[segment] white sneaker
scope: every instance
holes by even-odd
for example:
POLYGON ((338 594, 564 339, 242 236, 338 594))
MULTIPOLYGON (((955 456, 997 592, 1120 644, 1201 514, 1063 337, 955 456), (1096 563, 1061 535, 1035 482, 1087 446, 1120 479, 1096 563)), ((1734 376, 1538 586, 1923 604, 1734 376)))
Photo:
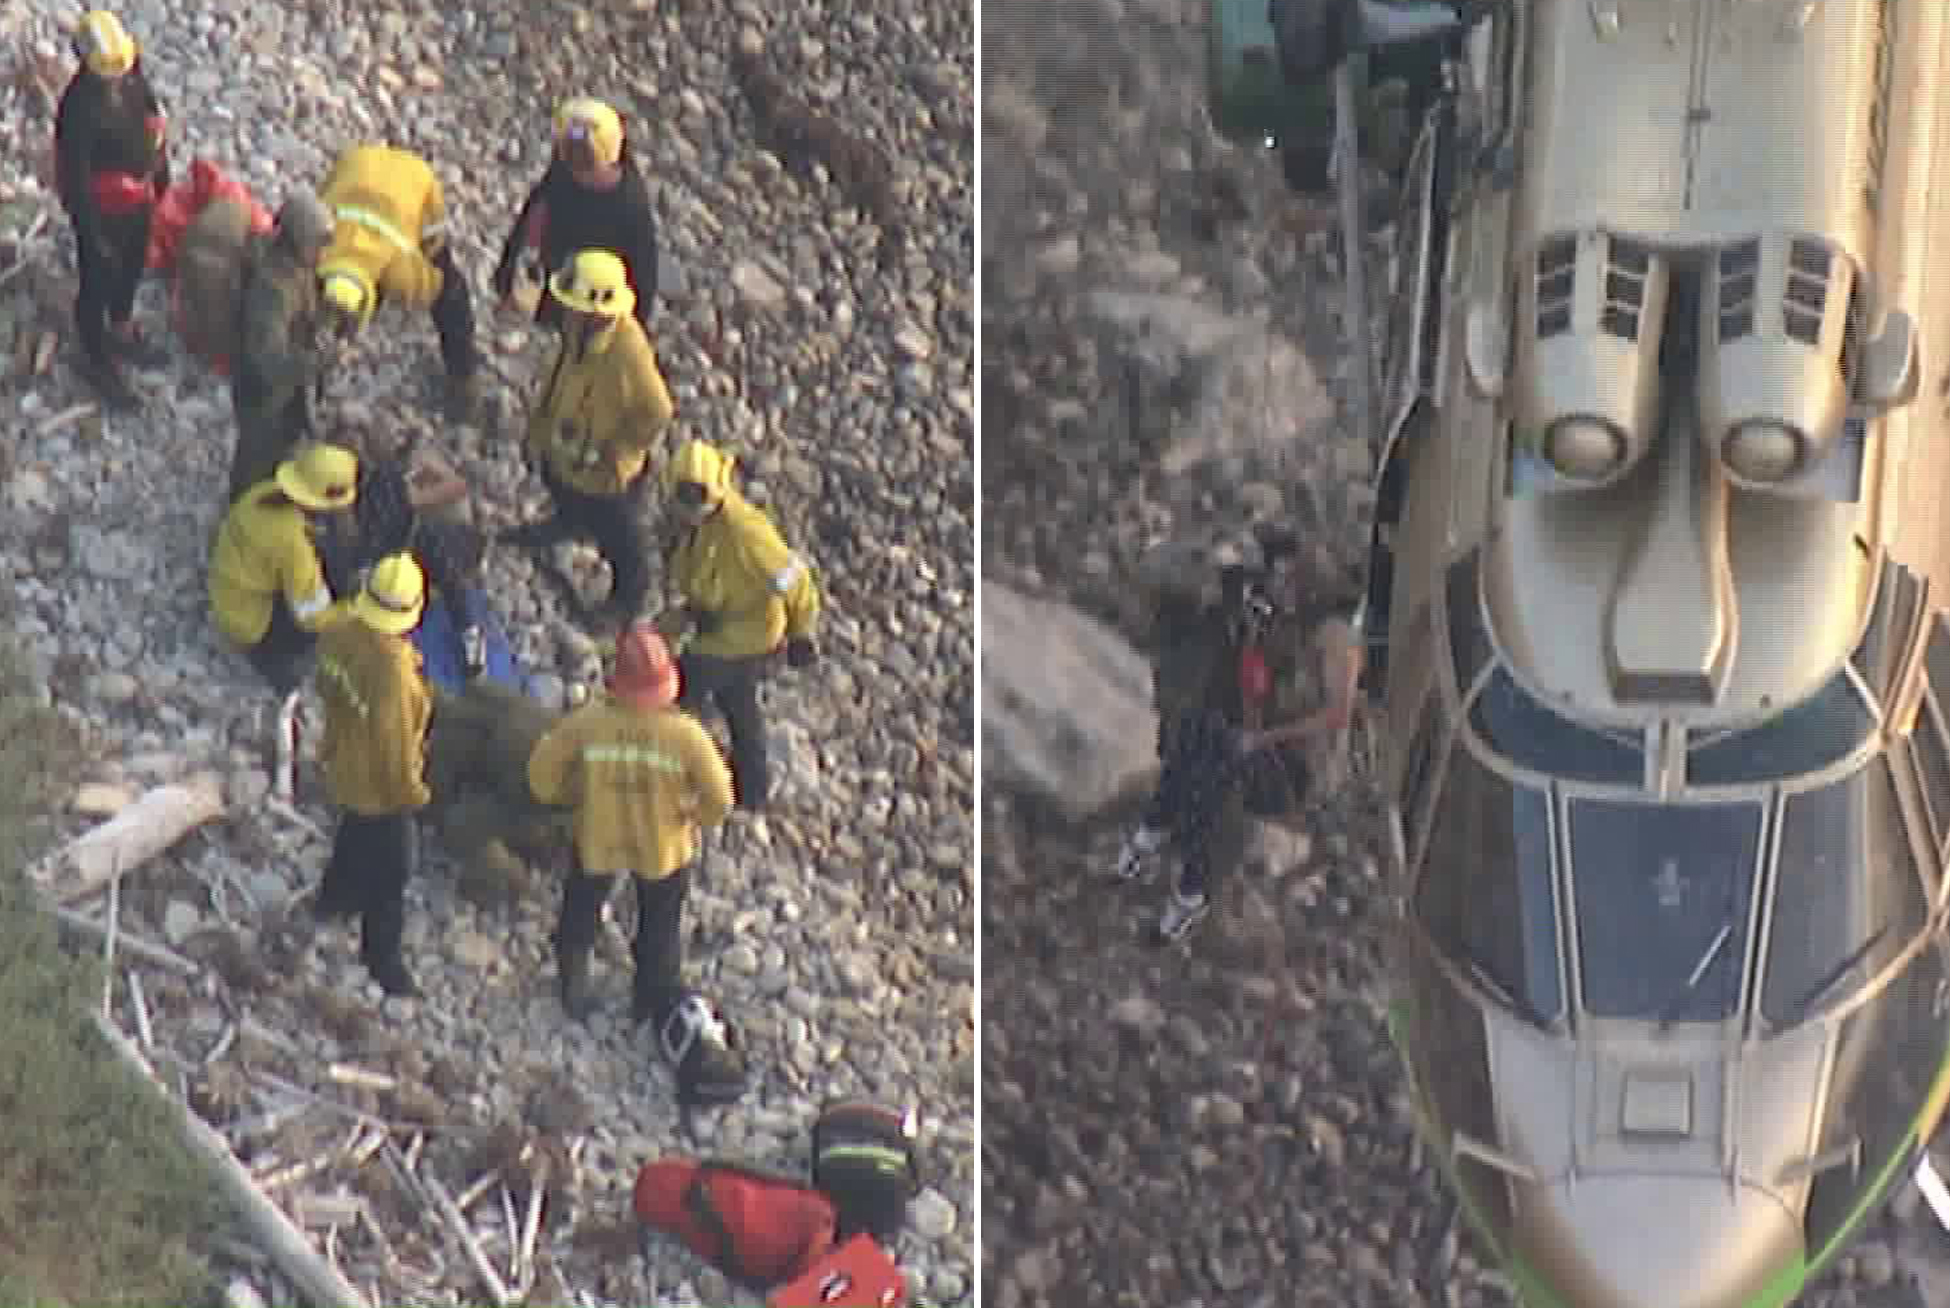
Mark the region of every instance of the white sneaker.
POLYGON ((1190 896, 1174 891, 1160 919, 1158 933, 1162 941, 1174 941, 1183 937, 1194 926, 1206 916, 1209 910, 1209 898, 1203 894, 1190 896))
POLYGON ((1118 879, 1127 881, 1137 878, 1144 872, 1146 860, 1160 848, 1164 841, 1164 832, 1140 824, 1126 839, 1119 853, 1115 867, 1115 874, 1118 879))

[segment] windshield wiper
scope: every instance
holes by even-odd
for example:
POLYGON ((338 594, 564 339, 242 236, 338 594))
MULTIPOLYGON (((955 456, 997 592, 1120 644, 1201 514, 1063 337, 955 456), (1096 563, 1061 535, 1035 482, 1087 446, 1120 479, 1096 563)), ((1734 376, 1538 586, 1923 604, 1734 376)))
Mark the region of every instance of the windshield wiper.
POLYGON ((1684 983, 1660 1011, 1657 1027, 1662 1033, 1669 1030, 1731 936, 1733 923, 1728 920, 1723 922, 1719 930, 1700 957, 1684 983))
POLYGON ((1864 959, 1889 933, 1889 925, 1885 923, 1869 936, 1864 942, 1818 979, 1790 1011, 1794 1014, 1787 1025, 1794 1025, 1806 1020, 1809 1014, 1839 982, 1858 966, 1864 959))
POLYGON ((1496 1000, 1537 1026, 1546 1028, 1551 1026, 1534 1007, 1524 999, 1513 993, 1490 973, 1472 954, 1464 953, 1463 958, 1472 979, 1496 1000))

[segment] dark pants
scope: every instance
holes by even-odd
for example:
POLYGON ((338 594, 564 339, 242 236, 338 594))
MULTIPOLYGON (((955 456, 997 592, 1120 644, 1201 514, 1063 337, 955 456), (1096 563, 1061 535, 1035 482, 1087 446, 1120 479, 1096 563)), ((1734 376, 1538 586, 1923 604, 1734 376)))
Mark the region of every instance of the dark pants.
POLYGON ((361 919, 361 958, 369 968, 398 967, 402 962, 405 887, 418 868, 419 846, 415 814, 408 812, 370 816, 342 812, 317 902, 323 914, 358 914, 361 919))
POLYGON ((480 363, 470 293, 466 277, 455 262, 449 245, 430 260, 443 274, 441 288, 429 311, 438 332, 443 363, 449 376, 465 378, 473 374, 480 363))
POLYGON ((282 405, 244 402, 233 383, 233 409, 237 425, 237 436, 230 469, 229 498, 232 503, 249 488, 273 476, 278 466, 293 449, 313 433, 308 390, 299 387, 282 405))
POLYGON ((1142 820, 1151 829, 1165 832, 1171 849, 1181 863, 1176 889, 1185 896, 1211 895, 1221 878, 1243 862, 1249 828, 1245 799, 1245 776, 1241 767, 1213 755, 1209 735, 1160 725, 1159 747, 1162 769, 1158 786, 1142 820))
POLYGON ((556 526, 561 536, 588 535, 612 571, 611 605, 632 615, 640 612, 649 590, 648 541, 638 515, 637 491, 634 486, 614 495, 595 495, 580 491, 559 480, 552 470, 544 469, 542 477, 555 506, 556 526))
POLYGON ((770 658, 724 659, 686 652, 679 660, 682 704, 695 713, 713 704, 724 717, 729 729, 734 792, 739 807, 752 811, 763 808, 770 794, 768 741, 757 694, 770 658))
POLYGON ((100 217, 100 242, 84 241, 76 231, 79 284, 75 313, 80 340, 89 357, 99 363, 110 360, 106 331, 109 324, 125 324, 130 318, 139 284, 144 275, 152 209, 145 206, 127 214, 100 217))
POLYGON ((281 697, 299 688, 304 679, 316 641, 315 635, 299 626, 283 595, 273 597, 271 622, 263 637, 245 653, 252 665, 281 697))
MULTIPOLYGON (((630 876, 636 887, 637 921, 633 943, 634 1009, 661 1025, 683 997, 682 965, 683 955, 682 913, 690 872, 682 867, 664 878, 653 880, 630 876)), ((595 944, 602 906, 609 896, 617 874, 591 875, 576 869, 566 878, 561 901, 554 945, 561 961, 586 959, 595 944)))

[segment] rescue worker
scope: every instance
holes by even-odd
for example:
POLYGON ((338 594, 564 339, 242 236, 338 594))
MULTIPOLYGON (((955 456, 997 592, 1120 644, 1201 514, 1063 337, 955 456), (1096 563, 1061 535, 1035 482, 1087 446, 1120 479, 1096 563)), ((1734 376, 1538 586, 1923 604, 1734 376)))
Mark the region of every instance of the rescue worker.
POLYGON ((1320 788, 1333 783, 1334 756, 1344 757, 1361 669, 1361 617, 1319 552, 1310 576, 1285 566, 1295 544, 1269 540, 1264 568, 1233 562, 1222 567, 1217 604, 1166 600, 1158 606, 1152 642, 1159 715, 1158 748, 1162 769, 1152 800, 1118 855, 1115 874, 1124 881, 1138 878, 1152 855, 1169 846, 1180 862, 1175 885, 1155 931, 1160 944, 1179 939, 1207 915, 1217 880, 1244 860, 1251 817, 1287 817, 1320 788), (1273 727, 1261 721, 1268 705, 1280 703, 1275 684, 1305 682, 1319 705, 1273 727), (1286 644, 1309 655, 1311 667, 1285 666, 1278 651, 1286 644))
POLYGON ((316 194, 301 192, 286 198, 269 239, 258 243, 248 257, 241 299, 239 345, 231 379, 231 397, 238 430, 228 483, 231 502, 272 474, 292 449, 312 435, 311 397, 326 357, 317 329, 319 305, 317 264, 333 233, 333 216, 316 194))
POLYGON ((440 520, 415 508, 408 478, 409 447, 392 454, 374 454, 369 450, 360 460, 355 502, 350 513, 335 516, 320 533, 319 546, 326 577, 335 590, 356 590, 356 578, 384 556, 410 552, 425 575, 430 603, 437 600, 446 605, 459 646, 456 661, 471 678, 485 670, 486 648, 485 629, 491 618, 480 580, 485 545, 480 533, 466 523, 440 520))
POLYGON ((410 997, 419 993, 403 958, 404 894, 419 862, 417 814, 432 798, 426 780, 426 744, 433 703, 411 635, 423 615, 426 597, 423 571, 410 555, 398 553, 379 560, 350 606, 353 620, 336 625, 320 641, 316 684, 326 712, 321 758, 331 799, 341 811, 332 850, 314 909, 323 918, 358 916, 361 930, 360 960, 388 996, 410 997))
POLYGON ((648 624, 633 624, 619 636, 607 694, 567 715, 537 742, 528 764, 529 789, 540 803, 573 808, 575 865, 564 885, 554 939, 562 1004, 573 1018, 583 1019, 597 1007, 589 990, 589 959, 599 926, 601 910, 618 876, 631 876, 636 886, 637 923, 633 946, 632 1021, 655 1020, 663 1048, 688 1096, 711 1099, 734 1098, 744 1090, 744 1067, 708 1001, 686 991, 683 979, 683 906, 701 830, 721 824, 733 805, 731 777, 714 741, 694 717, 677 706, 681 677, 664 639, 648 624))
POLYGON ((770 793, 769 756, 757 689, 783 645, 787 665, 797 670, 811 666, 818 658, 815 634, 822 600, 810 567, 785 541, 765 512, 747 502, 731 483, 735 459, 703 441, 691 440, 681 448, 666 469, 665 482, 681 532, 667 562, 667 575, 683 602, 659 622, 667 637, 691 633, 680 660, 687 704, 695 710, 713 701, 728 723, 738 805, 747 810, 762 809, 770 793))
POLYGON ((319 193, 336 220, 332 237, 317 266, 323 298, 336 333, 347 340, 361 332, 382 303, 397 303, 413 310, 428 310, 437 330, 447 379, 450 415, 463 420, 470 417, 480 389, 480 361, 468 283, 453 258, 442 188, 429 163, 413 153, 387 145, 363 144, 350 149, 337 160, 319 193))
MULTIPOLYGON (((564 103, 554 120, 554 151, 546 171, 527 196, 504 244, 491 284, 504 307, 511 305, 518 262, 525 247, 537 250, 543 267, 552 270, 563 266, 578 250, 610 250, 622 261, 635 298, 634 315, 647 330, 658 285, 658 235, 649 190, 631 154, 619 113, 607 103, 583 96, 564 103)), ((560 302, 546 293, 536 303, 535 322, 554 327, 561 316, 560 302)))
POLYGON ((524 451, 551 495, 552 517, 509 530, 501 539, 520 546, 546 546, 575 535, 590 536, 612 573, 610 594, 598 618, 622 624, 639 615, 649 587, 648 542, 637 513, 651 449, 673 420, 674 407, 649 338, 631 312, 637 301, 620 258, 609 251, 581 250, 550 278, 549 294, 563 306, 559 352, 527 423, 524 451))
POLYGON ((146 265, 150 226, 155 205, 171 181, 165 115, 143 69, 138 45, 113 13, 97 9, 83 16, 72 41, 79 65, 60 99, 55 122, 56 185, 59 198, 74 227, 79 279, 75 316, 89 379, 107 403, 126 410, 140 401, 120 367, 122 359, 144 367, 160 365, 165 354, 145 340, 132 321, 134 302, 146 265))
POLYGON ((294 698, 318 632, 346 615, 346 601, 334 601, 314 540, 314 518, 349 511, 356 498, 358 458, 349 450, 333 445, 311 443, 277 466, 274 475, 251 488, 231 506, 217 533, 210 566, 208 593, 214 623, 282 697, 294 698))

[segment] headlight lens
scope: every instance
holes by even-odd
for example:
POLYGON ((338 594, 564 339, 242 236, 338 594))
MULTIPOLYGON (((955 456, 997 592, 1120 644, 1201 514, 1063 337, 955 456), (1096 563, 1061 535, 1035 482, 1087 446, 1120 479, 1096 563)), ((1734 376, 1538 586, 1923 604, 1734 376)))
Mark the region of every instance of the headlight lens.
POLYGON ((1572 480, 1590 482, 1603 480, 1618 471, 1626 460, 1627 448, 1625 436, 1613 424, 1598 418, 1578 416, 1561 419, 1552 425, 1546 436, 1543 450, 1546 460, 1557 473, 1572 480))
POLYGON ((1798 431, 1779 423, 1763 420, 1741 424, 1725 437, 1722 446, 1722 461, 1734 475, 1746 481, 1763 484, 1780 482, 1794 475, 1802 465, 1806 442, 1798 431))

